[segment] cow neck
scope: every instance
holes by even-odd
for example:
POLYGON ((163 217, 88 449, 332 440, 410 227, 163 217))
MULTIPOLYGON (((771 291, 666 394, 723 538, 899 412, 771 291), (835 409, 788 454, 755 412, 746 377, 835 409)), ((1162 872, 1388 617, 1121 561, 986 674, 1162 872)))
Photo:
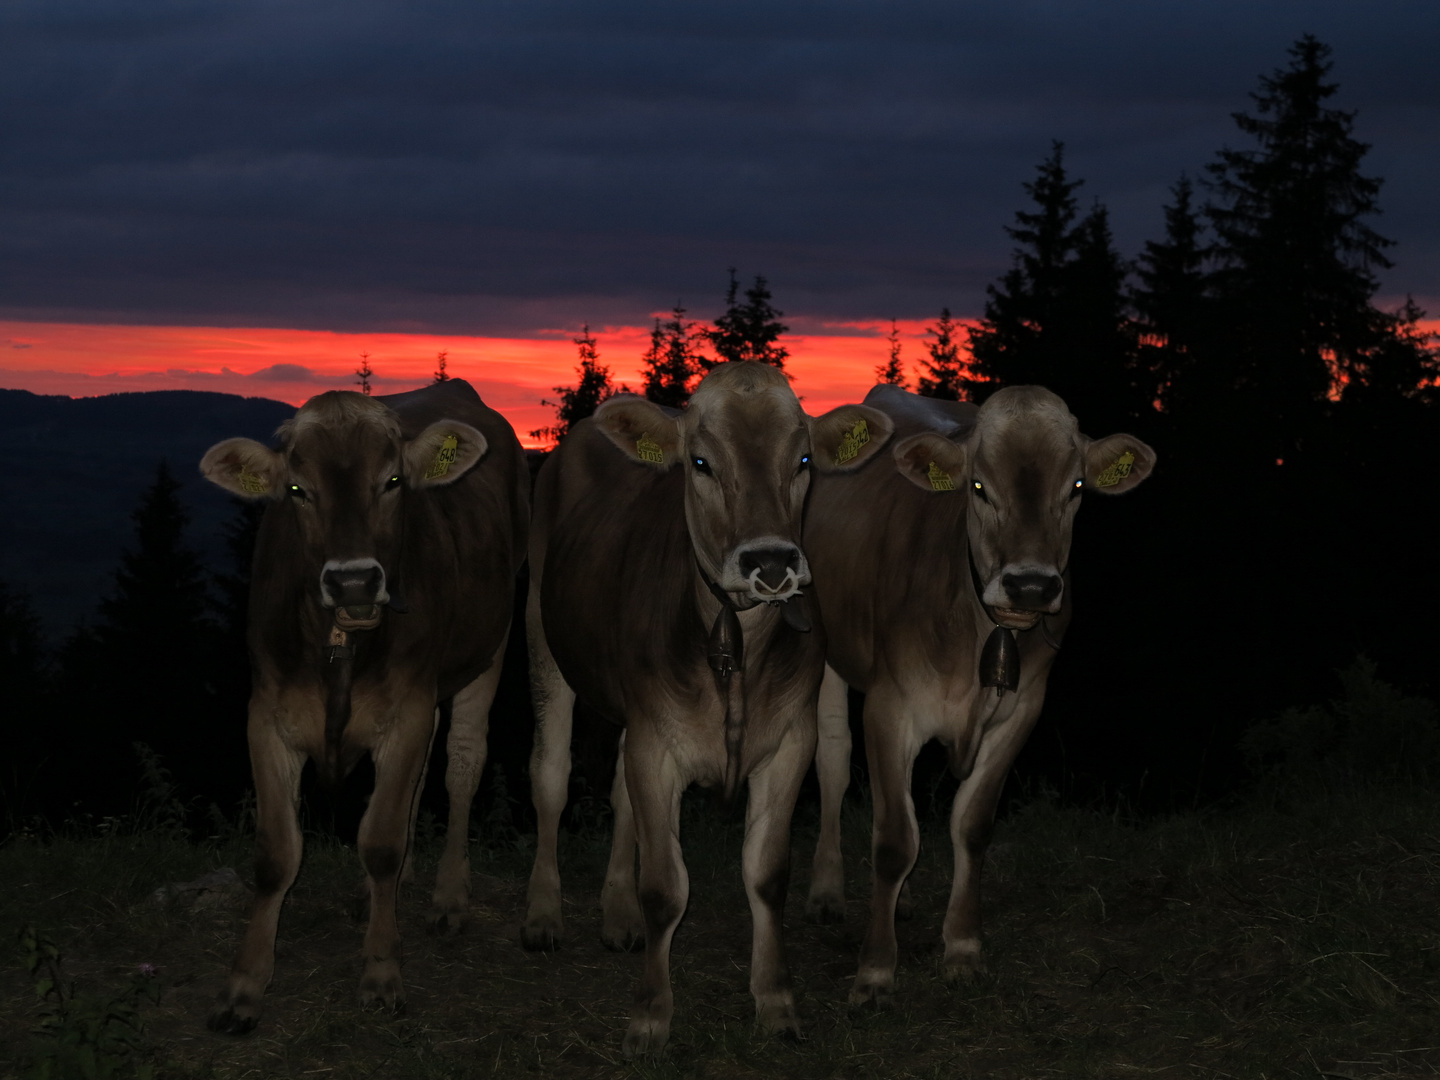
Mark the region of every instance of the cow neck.
MULTIPOLYGON (((1021 656, 1014 630, 999 624, 983 597, 984 587, 973 559, 973 553, 967 537, 966 549, 968 570, 973 591, 980 608, 994 626, 982 650, 979 667, 981 687, 997 689, 997 697, 1003 697, 1006 691, 1018 691, 1021 663, 1021 656)), ((1042 613, 1034 626, 1019 633, 1029 633, 1038 627, 1046 644, 1058 653, 1060 646, 1048 631, 1047 620, 1048 616, 1042 613)))
MULTIPOLYGON (((707 638, 706 658, 713 675, 717 692, 724 705, 724 735, 726 758, 721 801, 728 806, 733 800, 739 784, 746 719, 746 706, 743 688, 744 653, 743 631, 737 612, 758 606, 761 601, 753 601, 742 608, 735 603, 730 593, 720 587, 696 559, 696 570, 720 606, 707 638)), ((810 626, 802 611, 790 602, 793 597, 778 603, 787 624, 797 631, 809 632, 810 626)))

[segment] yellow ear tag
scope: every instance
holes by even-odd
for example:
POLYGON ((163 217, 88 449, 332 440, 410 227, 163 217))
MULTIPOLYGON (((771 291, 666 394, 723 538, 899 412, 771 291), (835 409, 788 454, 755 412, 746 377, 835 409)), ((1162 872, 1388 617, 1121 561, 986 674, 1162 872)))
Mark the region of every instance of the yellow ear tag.
POLYGON ((1128 476, 1136 457, 1131 451, 1127 450, 1098 476, 1096 482, 1097 487, 1105 488, 1115 486, 1128 476))
POLYGON ((659 464, 664 464, 664 456, 663 451, 659 444, 649 438, 647 431, 636 441, 636 453, 641 460, 659 464))
POLYGON ((952 477, 938 466, 934 461, 929 463, 928 476, 933 491, 954 491, 955 487, 952 477))
POLYGON ((853 428, 845 433, 835 455, 836 464, 843 464, 855 458, 859 453, 861 448, 870 441, 870 437, 866 420, 862 418, 857 420, 853 428))
POLYGON ((241 487, 247 494, 265 494, 269 489, 268 482, 262 477, 251 472, 242 464, 240 468, 238 480, 241 487))
POLYGON ((435 479, 445 476, 457 458, 458 438, 452 434, 445 437, 435 457, 425 473, 425 479, 435 479))

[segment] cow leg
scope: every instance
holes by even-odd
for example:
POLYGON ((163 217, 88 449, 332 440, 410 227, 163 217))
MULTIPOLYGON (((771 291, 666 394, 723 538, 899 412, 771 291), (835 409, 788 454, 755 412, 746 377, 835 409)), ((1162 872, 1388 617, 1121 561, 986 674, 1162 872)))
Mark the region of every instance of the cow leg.
POLYGON ((675 761, 663 747, 637 739, 634 725, 628 730, 625 765, 639 847, 639 900, 644 922, 645 944, 642 976, 635 990, 629 1026, 622 1045, 626 1057, 660 1052, 668 1040, 673 1012, 673 997, 669 973, 669 954, 673 934, 687 906, 689 885, 678 835, 681 797, 686 784, 675 761))
POLYGON ((818 702, 818 737, 815 761, 821 800, 820 832, 813 859, 811 881, 805 914, 807 921, 823 923, 841 923, 845 917, 843 858, 841 847, 841 821, 843 798, 849 782, 852 744, 848 718, 848 688, 839 675, 826 665, 818 702))
POLYGON ((409 828, 434 727, 433 697, 419 709, 399 707, 383 742, 371 751, 375 766, 375 787, 359 828, 358 847, 370 890, 370 914, 364 945, 365 966, 359 986, 359 1001, 362 1006, 378 1005, 397 1012, 405 1004, 400 969, 400 949, 397 913, 399 876, 410 840, 409 828))
POLYGON ((459 930, 468 907, 470 894, 470 869, 468 849, 471 806, 486 762, 489 714, 502 672, 508 632, 500 643, 487 670, 456 694, 452 702, 450 727, 447 740, 446 786, 449 799, 449 811, 445 845, 437 875, 430 921, 434 930, 459 930))
POLYGON ((611 796, 611 804, 614 823, 611 852, 601 896, 602 918, 602 943, 614 951, 631 951, 644 942, 644 924, 636 888, 636 836, 634 815, 625 778, 625 734, 622 730, 611 796))
POLYGON ((873 693, 866 701, 865 722, 866 746, 874 808, 872 835, 873 886, 869 922, 859 958, 858 971, 849 997, 852 1005, 874 1001, 893 990, 898 953, 895 925, 897 899, 918 855, 919 833, 911 792, 912 767, 918 751, 912 725, 896 704, 879 702, 873 693))
POLYGON ((249 740, 256 799, 256 834, 254 858, 256 892, 245 932, 225 988, 207 1022, 210 1029, 239 1035, 254 1029, 261 1011, 261 999, 273 975, 275 941, 282 902, 297 874, 301 862, 302 838, 297 815, 300 781, 305 755, 284 742, 276 730, 276 715, 282 709, 274 702, 260 704, 252 700, 250 707, 249 740))
POLYGON ((799 1025, 783 951, 782 923, 790 866, 790 825, 796 798, 815 751, 815 727, 808 722, 791 725, 771 759, 750 776, 745 839, 742 851, 743 876, 752 914, 753 929, 750 989, 756 1003, 757 1022, 762 1032, 799 1035, 799 1025))
POLYGON ((1023 697, 1016 704, 1016 713, 1003 723, 985 733, 972 772, 961 785, 955 797, 950 818, 950 832, 954 855, 954 876, 943 929, 944 952, 942 975, 946 981, 968 981, 987 970, 981 942, 980 878, 998 801, 1011 766, 1034 726, 1040 708, 1038 700, 1032 707, 1023 697))
POLYGON ((567 801, 571 758, 570 746, 575 695, 563 678, 547 644, 541 623, 539 585, 532 580, 528 597, 526 622, 529 647, 532 696, 536 721, 535 740, 530 763, 532 799, 537 815, 537 837, 536 854, 527 892, 527 912, 521 935, 523 947, 533 950, 552 950, 558 947, 563 933, 562 901, 557 849, 559 822, 567 801))

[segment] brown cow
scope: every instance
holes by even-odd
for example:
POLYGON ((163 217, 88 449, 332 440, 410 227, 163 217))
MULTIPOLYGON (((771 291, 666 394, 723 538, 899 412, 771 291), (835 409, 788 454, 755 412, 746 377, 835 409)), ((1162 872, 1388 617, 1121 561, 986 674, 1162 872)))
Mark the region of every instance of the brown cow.
POLYGON ((688 881, 678 837, 680 797, 690 783, 719 787, 729 796, 748 777, 749 793, 742 867, 754 925, 750 984, 762 1030, 796 1031, 797 1022, 781 944, 781 917, 788 876, 789 824, 798 789, 815 750, 815 702, 824 666, 823 637, 809 630, 798 596, 810 575, 800 542, 802 512, 814 463, 820 470, 858 468, 887 441, 891 423, 875 409, 846 405, 815 419, 804 414, 783 373, 762 363, 736 363, 714 368, 679 415, 630 395, 612 398, 571 432, 541 470, 536 489, 527 626, 539 729, 531 767, 539 836, 523 939, 528 948, 554 947, 562 932, 560 881, 556 857, 557 822, 566 802, 572 706, 577 693, 625 730, 612 801, 625 870, 611 873, 605 892, 607 940, 645 937, 645 959, 624 1044, 626 1055, 659 1051, 668 1038, 673 1009, 668 960, 672 935, 687 905, 688 881), (636 842, 640 851, 638 897, 633 869, 636 842))
POLYGON ((1156 455, 1142 441, 1124 434, 1093 441, 1083 435, 1061 399, 1040 387, 1012 387, 997 392, 981 406, 931 401, 882 385, 864 399, 894 420, 893 463, 818 480, 811 494, 804 535, 828 642, 826 677, 820 698, 817 765, 822 791, 822 830, 816 852, 807 915, 822 919, 843 918, 843 881, 839 839, 840 802, 849 778, 850 739, 846 714, 846 684, 865 692, 865 743, 874 804, 872 910, 850 999, 859 1004, 893 989, 897 954, 894 920, 898 898, 918 852, 918 829, 910 791, 912 763, 926 741, 935 738, 949 751, 951 769, 961 781, 949 821, 956 865, 943 931, 945 977, 966 978, 982 969, 978 878, 1003 780, 1039 715, 1050 668, 1072 611, 1066 582, 1073 521, 1082 493, 1121 494, 1140 484, 1152 469, 1156 455))
POLYGON ((253 676, 247 733, 256 788, 256 893, 248 928, 209 1026, 236 1034, 254 1028, 271 974, 279 909, 300 865, 302 840, 297 818, 300 778, 307 756, 329 783, 336 783, 367 750, 375 763, 375 787, 359 829, 358 847, 369 885, 370 913, 359 1001, 395 1009, 403 1003, 396 910, 397 887, 413 830, 414 814, 435 728, 437 702, 454 696, 447 771, 451 821, 434 894, 434 919, 456 927, 469 899, 468 814, 485 758, 488 719, 511 621, 514 580, 526 548, 528 480, 522 452, 509 424, 460 379, 410 393, 374 398, 351 392, 327 392, 307 402, 278 432, 278 451, 248 439, 229 439, 209 449, 200 466, 206 478, 243 497, 268 501, 256 543, 247 633, 253 676))

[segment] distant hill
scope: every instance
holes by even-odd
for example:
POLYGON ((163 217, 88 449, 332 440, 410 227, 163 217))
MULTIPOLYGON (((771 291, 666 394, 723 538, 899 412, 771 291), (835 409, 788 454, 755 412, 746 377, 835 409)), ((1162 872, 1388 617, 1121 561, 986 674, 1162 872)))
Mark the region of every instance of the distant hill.
POLYGON ((210 566, 225 569, 222 524, 235 513, 232 498, 199 477, 198 462, 206 449, 224 437, 249 436, 269 443, 276 427, 295 412, 294 406, 272 400, 217 393, 180 390, 126 393, 75 399, 0 388, 0 506, 0 578, 29 593, 52 641, 63 636, 79 621, 93 616, 98 600, 109 590, 121 551, 133 543, 132 512, 163 457, 183 487, 182 496, 192 513, 190 539, 210 566))

